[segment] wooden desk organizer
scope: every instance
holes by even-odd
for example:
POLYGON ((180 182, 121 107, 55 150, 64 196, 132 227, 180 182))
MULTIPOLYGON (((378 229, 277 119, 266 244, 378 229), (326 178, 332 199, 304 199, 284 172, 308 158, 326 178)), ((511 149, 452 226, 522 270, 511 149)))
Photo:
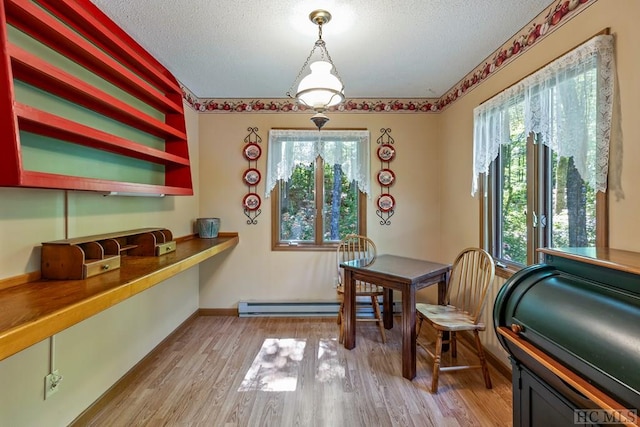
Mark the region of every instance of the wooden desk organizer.
POLYGON ((167 229, 159 228, 146 228, 133 230, 47 242, 42 242, 41 267, 42 278, 62 280, 75 279, 84 279, 116 269, 120 268, 121 257, 126 255, 131 256, 160 256, 176 250, 176 243, 171 232, 167 229))

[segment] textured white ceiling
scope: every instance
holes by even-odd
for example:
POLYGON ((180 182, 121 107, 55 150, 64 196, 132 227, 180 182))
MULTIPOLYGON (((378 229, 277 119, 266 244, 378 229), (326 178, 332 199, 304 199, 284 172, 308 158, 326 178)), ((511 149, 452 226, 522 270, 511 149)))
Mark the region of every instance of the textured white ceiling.
POLYGON ((171 71, 179 81, 199 98, 284 98, 317 39, 317 28, 307 17, 312 10, 324 8, 334 16, 323 28, 323 39, 345 84, 345 92, 348 98, 380 98, 439 97, 540 13, 556 5, 556 0, 251 0, 91 0, 171 71))

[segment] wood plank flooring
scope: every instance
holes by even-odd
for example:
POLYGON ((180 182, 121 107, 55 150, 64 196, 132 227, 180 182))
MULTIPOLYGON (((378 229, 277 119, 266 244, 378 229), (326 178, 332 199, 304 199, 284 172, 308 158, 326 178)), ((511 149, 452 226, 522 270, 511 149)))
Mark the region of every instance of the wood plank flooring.
MULTIPOLYGON (((75 421, 78 426, 308 426, 416 426, 508 426, 512 424, 511 381, 491 367, 493 390, 485 389, 480 370, 441 373, 438 394, 429 393, 431 375, 428 357, 423 349, 418 348, 417 378, 410 382, 401 376, 401 337, 399 320, 387 334, 387 344, 382 344, 375 324, 358 324, 356 349, 349 351, 337 342, 338 328, 333 318, 251 318, 200 316, 181 329, 155 351, 92 409, 75 421)), ((466 345, 459 345, 458 358, 464 360, 470 352, 466 345)))

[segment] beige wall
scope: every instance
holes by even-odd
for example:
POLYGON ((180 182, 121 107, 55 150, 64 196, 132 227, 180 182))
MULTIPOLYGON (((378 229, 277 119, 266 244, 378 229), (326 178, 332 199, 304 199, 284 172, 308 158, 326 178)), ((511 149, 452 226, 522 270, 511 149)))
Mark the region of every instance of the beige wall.
MULTIPOLYGON (((200 115, 200 215, 221 217, 222 230, 239 231, 241 243, 232 251, 200 266, 201 283, 200 306, 206 308, 222 308, 235 307, 242 300, 270 300, 274 301, 311 300, 336 300, 336 294, 333 288, 335 256, 333 252, 271 252, 271 198, 264 198, 268 134, 269 128, 311 128, 310 114, 295 113, 281 114, 256 113, 228 114, 211 113, 200 115), (240 177, 249 164, 241 155, 248 127, 258 127, 264 153, 257 164, 264 177, 258 187, 258 192, 263 200, 257 225, 247 225, 241 202, 247 190, 240 177)), ((377 244, 379 253, 391 253, 442 260, 439 250, 440 233, 439 182, 440 167, 438 145, 437 114, 350 113, 346 114, 330 114, 331 120, 326 128, 365 128, 371 132, 372 197, 367 203, 367 233, 377 244), (380 135, 380 128, 392 128, 391 136, 395 139, 396 157, 389 165, 396 174, 396 183, 390 188, 398 206, 389 226, 381 226, 374 207, 375 198, 380 194, 380 188, 375 179, 375 174, 381 167, 376 155, 376 140, 380 135)))
MULTIPOLYGON (((59 392, 44 401, 44 378, 49 371, 50 339, 44 340, 0 362, 0 398, 0 426, 65 426, 91 404, 172 331, 198 309, 199 269, 194 267, 162 283, 68 329, 55 336, 55 366, 64 377, 59 392)), ((65 238, 65 196, 64 191, 0 188, 0 236, 5 242, 0 248, 0 279, 39 270, 39 249, 41 242, 65 238)), ((94 193, 68 192, 68 238, 152 226, 167 227, 177 236, 190 235, 198 210, 197 197, 142 198, 138 197, 104 197, 94 193)), ((190 152, 197 153, 198 115, 185 105, 190 152)), ((193 169, 197 171, 198 158, 192 155, 193 169)))

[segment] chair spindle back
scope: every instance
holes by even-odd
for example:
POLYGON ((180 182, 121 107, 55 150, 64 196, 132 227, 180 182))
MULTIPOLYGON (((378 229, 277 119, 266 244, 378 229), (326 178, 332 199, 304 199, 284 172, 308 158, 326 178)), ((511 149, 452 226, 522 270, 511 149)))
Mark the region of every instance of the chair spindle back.
POLYGON ((358 260, 363 260, 363 266, 369 265, 375 260, 377 252, 376 247, 373 241, 367 237, 354 234, 349 234, 339 243, 336 254, 337 254, 338 285, 343 285, 343 272, 340 264, 347 261, 358 260))
POLYGON ((458 255, 453 265, 447 289, 447 296, 445 300, 448 304, 454 306, 470 315, 473 319, 474 323, 478 323, 483 307, 485 301, 485 297, 489 287, 493 281, 495 273, 495 268, 493 258, 485 251, 478 248, 467 248, 458 255))

